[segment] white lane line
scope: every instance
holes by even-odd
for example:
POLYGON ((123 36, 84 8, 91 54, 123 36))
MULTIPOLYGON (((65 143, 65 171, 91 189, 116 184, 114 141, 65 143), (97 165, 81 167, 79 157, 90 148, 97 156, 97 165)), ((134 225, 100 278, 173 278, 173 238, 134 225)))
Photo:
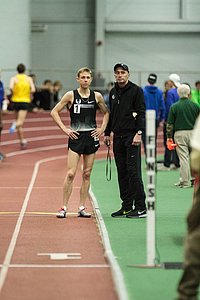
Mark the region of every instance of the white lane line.
MULTIPOLYGON (((70 265, 66 264, 12 264, 8 267, 11 268, 109 268, 111 267, 107 264, 68 264, 70 265)), ((4 265, 0 265, 1 268, 4 265)))
MULTIPOLYGON (((47 115, 49 116, 47 117, 39 117, 31 118, 27 117, 25 122, 28 123, 33 123, 46 122, 50 122, 54 123, 54 122, 51 116, 50 115, 50 111, 47 115)), ((6 119, 2 122, 5 124, 12 124, 13 121, 15 121, 14 117, 13 119, 6 119)), ((63 122, 64 121, 70 121, 70 116, 68 115, 64 116, 61 116, 63 122)), ((99 116, 97 116, 97 121, 103 119, 99 116)), ((67 112, 66 112, 67 114, 69 113, 67 112)))
MULTIPOLYGON (((26 154, 34 153, 42 151, 48 151, 57 149, 61 149, 65 148, 66 150, 66 155, 65 159, 67 156, 67 144, 63 144, 61 145, 57 145, 42 147, 35 148, 31 149, 15 151, 15 152, 6 153, 6 158, 15 156, 19 155, 26 154)), ((98 150, 98 152, 97 157, 98 155, 107 154, 107 150, 98 150)))
MULTIPOLYGON (((64 145, 56 145, 52 146, 40 147, 32 149, 24 150, 15 151, 15 152, 6 153, 6 158, 10 157, 24 154, 28 154, 42 151, 48 151, 57 149, 61 149, 65 148, 67 151, 67 147, 64 143, 64 145)), ((66 156, 65 157, 66 159, 66 156)))
POLYGON ((112 275, 117 293, 119 298, 119 300, 127 300, 129 299, 126 288, 123 274, 117 261, 112 250, 110 242, 108 233, 102 216, 99 207, 98 202, 91 188, 90 189, 90 194, 94 211, 96 216, 96 218, 103 243, 105 251, 105 256, 106 256, 111 267, 112 275))
MULTIPOLYGON (((47 215, 45 216, 57 215, 57 213, 55 212, 33 211, 29 211, 31 212, 25 212, 25 215, 28 216, 43 216, 47 215)), ((0 214, 0 216, 4 216, 11 215, 9 216, 16 215, 20 214, 20 212, 14 211, 15 212, 11 211, 1 211, 0 214)), ((77 215, 77 212, 68 212, 67 215, 68 217, 71 216, 77 215)))
POLYGON ((59 157, 54 157, 40 160, 35 163, 31 179, 28 188, 22 207, 11 239, 8 249, 6 253, 5 259, 4 259, 0 274, 0 292, 4 284, 7 274, 8 270, 12 257, 14 251, 18 236, 20 232, 21 226, 26 210, 30 197, 33 188, 38 172, 40 165, 43 163, 51 161, 58 159, 63 159, 67 157, 65 156, 57 156, 59 157))
MULTIPOLYGON (((54 135, 42 136, 30 138, 26 139, 29 141, 27 142, 37 141, 41 141, 55 139, 67 139, 67 135, 66 137, 63 133, 62 135, 54 135)), ((17 139, 13 140, 7 141, 4 142, 1 142, 1 146, 16 144, 19 144, 19 140, 17 139)))
MULTIPOLYGON (((40 189, 49 189, 47 190, 51 189, 55 190, 56 189, 63 189, 63 186, 57 187, 41 186, 43 187, 33 187, 34 190, 37 189, 35 190, 40 189)), ((27 185, 26 187, 17 187, 10 186, 6 187, 0 187, 0 189, 8 189, 10 190, 13 189, 11 190, 16 189, 27 189, 27 185)), ((76 186, 74 186, 73 189, 80 189, 80 187, 76 186)))
MULTIPOLYGON (((26 120, 26 123, 33 123, 31 122, 35 123, 44 122, 49 122, 49 121, 53 122, 53 120, 51 116, 50 117, 50 113, 49 116, 45 117, 41 117, 37 118, 38 117, 33 118, 29 118, 29 116, 26 120)), ((4 124, 10 124, 15 120, 14 118, 9 120, 8 119, 3 121, 4 124)), ((70 118, 66 116, 67 117, 63 117, 62 115, 62 120, 64 120, 65 121, 70 119, 70 118)))
MULTIPOLYGON (((23 132, 30 132, 41 131, 39 132, 44 131, 49 131, 56 130, 60 131, 59 130, 58 126, 47 126, 45 127, 37 127, 23 128, 23 132)), ((2 135, 10 133, 9 132, 9 130, 3 130, 2 133, 2 135)))
MULTIPOLYGON (((52 117, 48 116, 50 117, 45 117, 41 118, 43 117, 35 118, 28 118, 26 119, 26 123, 33 123, 31 122, 35 123, 44 122, 49 122, 49 121, 53 123, 53 121, 52 117)), ((14 120, 15 119, 10 120, 12 119, 8 120, 4 120, 3 123, 6 124, 11 124, 14 120)), ((63 122, 64 121, 68 120, 67 121, 71 119, 68 117, 62 117, 63 122)))
POLYGON ((38 256, 48 256, 50 260, 71 260, 82 259, 81 254, 82 253, 37 253, 38 256))

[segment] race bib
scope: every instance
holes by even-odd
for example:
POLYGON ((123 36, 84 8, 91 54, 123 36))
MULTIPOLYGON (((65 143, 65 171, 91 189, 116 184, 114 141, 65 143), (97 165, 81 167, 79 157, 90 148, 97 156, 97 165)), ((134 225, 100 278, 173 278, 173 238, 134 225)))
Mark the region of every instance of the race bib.
POLYGON ((74 113, 76 114, 80 114, 80 105, 79 104, 75 104, 74 107, 74 113))

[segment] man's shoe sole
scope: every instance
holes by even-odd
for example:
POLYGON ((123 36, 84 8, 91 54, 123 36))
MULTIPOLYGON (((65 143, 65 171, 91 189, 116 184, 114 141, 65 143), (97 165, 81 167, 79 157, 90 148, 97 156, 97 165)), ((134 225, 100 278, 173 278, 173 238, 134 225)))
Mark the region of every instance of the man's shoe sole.
POLYGON ((123 218, 127 216, 132 210, 128 211, 121 215, 112 215, 111 213, 111 217, 118 218, 123 218))
POLYGON ((66 213, 61 215, 57 214, 56 217, 59 218, 66 218, 66 213))
POLYGON ((111 217, 118 218, 123 218, 127 216, 126 214, 124 215, 112 216, 111 214, 111 217))
POLYGON ((137 219, 142 218, 146 218, 147 216, 147 214, 145 214, 143 215, 134 216, 128 215, 125 217, 129 218, 133 218, 137 219))
POLYGON ((91 218, 91 215, 85 216, 84 216, 80 214, 78 214, 78 217, 83 218, 91 218))

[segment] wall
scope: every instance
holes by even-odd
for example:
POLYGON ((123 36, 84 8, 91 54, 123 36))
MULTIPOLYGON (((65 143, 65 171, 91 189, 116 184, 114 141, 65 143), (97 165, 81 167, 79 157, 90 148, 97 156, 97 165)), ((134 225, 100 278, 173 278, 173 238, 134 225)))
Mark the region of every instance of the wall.
POLYGON ((120 61, 126 62, 131 68, 131 79, 142 85, 146 84, 146 79, 149 72, 156 72, 158 76, 158 83, 160 87, 171 72, 176 72, 180 74, 183 82, 188 82, 193 86, 195 81, 200 78, 200 58, 199 54, 200 44, 200 0, 194 0, 75 0, 19 0, 0 1, 1 18, 0 23, 0 29, 2 41, 0 51, 0 68, 3 68, 3 79, 7 80, 15 71, 17 63, 23 61, 31 71, 37 74, 38 85, 45 79, 61 80, 65 90, 76 87, 76 70, 85 65, 102 74, 106 82, 113 79, 113 65, 120 61), (33 23, 30 31, 30 19, 33 23))
POLYGON ((30 66, 30 48, 31 46, 30 29, 31 22, 30 17, 30 0, 10 0, 8 1, 0 1, 0 10, 1 14, 0 23, 0 34, 1 38, 0 55, 0 69, 2 69, 2 80, 8 85, 9 80, 11 76, 13 76, 16 71, 16 66, 21 62, 25 64, 28 69, 30 66))
POLYGON ((61 80, 65 89, 73 88, 76 84, 76 71, 83 66, 94 67, 94 16, 93 12, 94 8, 94 2, 91 0, 58 0, 54 1, 50 0, 32 0, 32 70, 37 76, 38 83, 42 83, 43 79, 61 80))
POLYGON ((200 45, 200 14, 197 12, 200 11, 200 2, 197 0, 171 0, 167 1, 163 0, 126 0, 122 1, 116 0, 106 0, 105 32, 104 51, 104 66, 108 66, 103 72, 108 82, 113 77, 113 73, 108 71, 112 69, 114 64, 121 61, 127 63, 132 71, 132 75, 131 79, 142 85, 146 84, 147 77, 150 72, 154 72, 158 74, 158 84, 162 87, 164 82, 168 77, 169 73, 174 72, 180 74, 182 82, 188 82, 193 86, 195 81, 200 78, 200 57, 199 53, 200 45))
MULTIPOLYGON (((198 49, 200 49, 200 39, 198 33, 189 33, 191 34, 183 33, 150 33, 144 32, 140 33, 135 32, 131 33, 110 33, 106 35, 105 63, 112 71, 113 65, 117 62, 124 62, 129 65, 131 72, 131 79, 144 86, 149 73, 154 73, 158 74, 158 84, 161 88, 170 73, 179 73, 182 82, 187 82, 193 85, 196 80, 200 78, 200 57, 198 54, 198 49), (119 40, 121 45, 119 48, 119 40)), ((108 71, 104 73, 110 81, 113 77, 113 73, 108 71)))

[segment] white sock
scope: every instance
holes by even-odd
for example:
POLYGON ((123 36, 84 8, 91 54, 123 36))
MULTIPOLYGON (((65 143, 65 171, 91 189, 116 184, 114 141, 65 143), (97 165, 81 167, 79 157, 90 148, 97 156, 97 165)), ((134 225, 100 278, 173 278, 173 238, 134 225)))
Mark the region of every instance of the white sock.
POLYGON ((79 211, 81 211, 85 209, 85 207, 84 206, 80 206, 79 209, 79 211))

